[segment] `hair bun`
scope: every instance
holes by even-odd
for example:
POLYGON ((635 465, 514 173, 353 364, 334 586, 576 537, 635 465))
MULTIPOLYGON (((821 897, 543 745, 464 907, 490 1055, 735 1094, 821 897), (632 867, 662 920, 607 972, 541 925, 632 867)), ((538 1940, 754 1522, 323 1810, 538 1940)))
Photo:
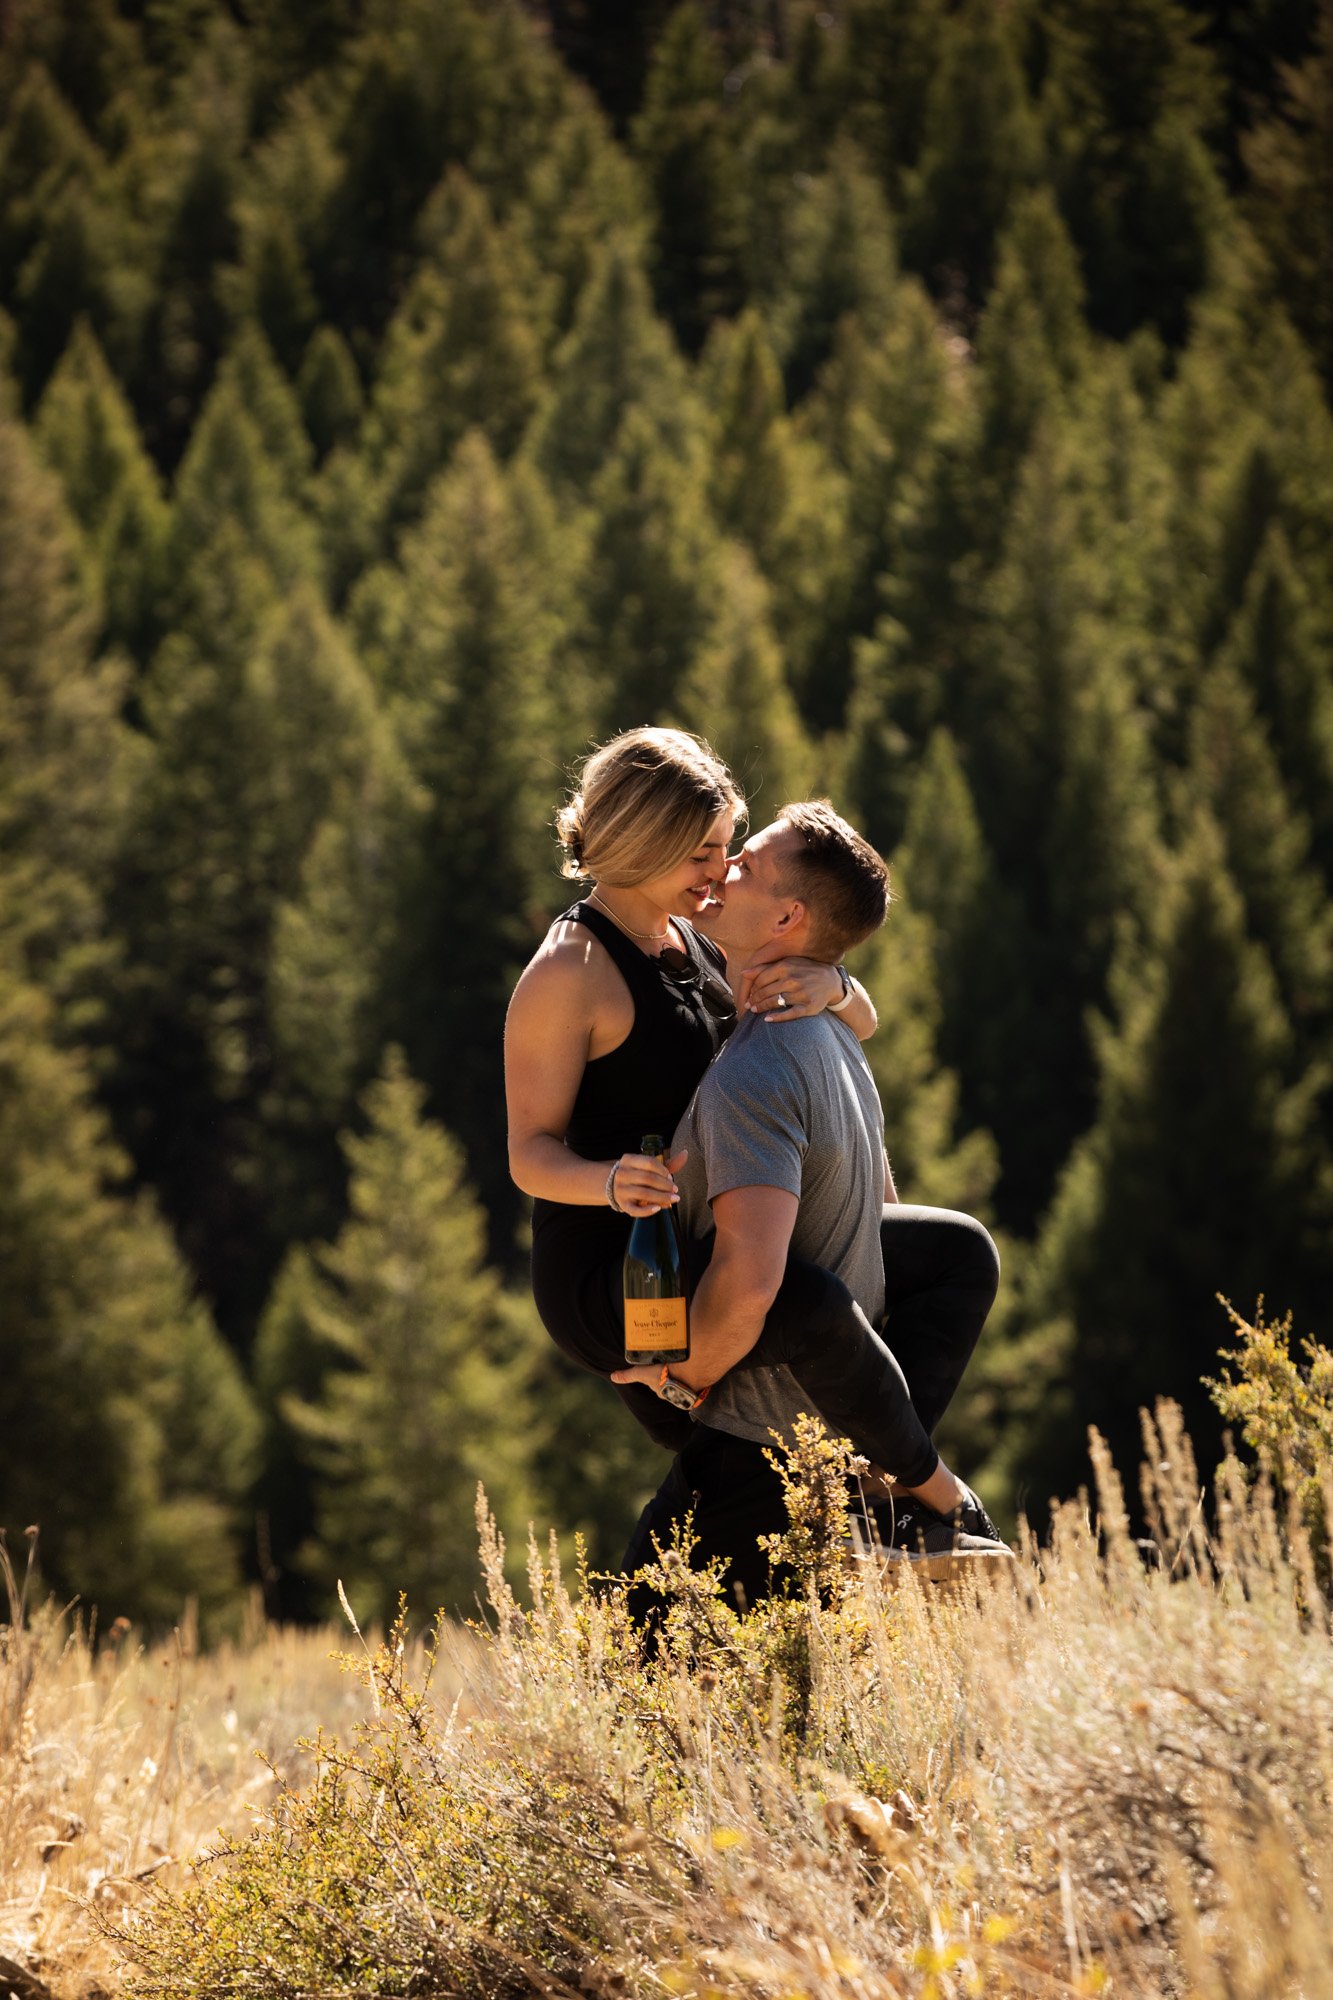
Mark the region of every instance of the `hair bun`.
POLYGON ((584 875, 584 796, 579 792, 558 811, 555 818, 555 831, 565 854, 561 872, 567 877, 581 879, 584 875))

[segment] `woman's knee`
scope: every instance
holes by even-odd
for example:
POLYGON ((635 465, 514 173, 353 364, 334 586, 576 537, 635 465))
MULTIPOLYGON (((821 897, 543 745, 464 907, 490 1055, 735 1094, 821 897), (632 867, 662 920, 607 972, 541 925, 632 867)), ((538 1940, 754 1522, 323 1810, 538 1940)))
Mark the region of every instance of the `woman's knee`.
POLYGON ((969 1280, 979 1288, 986 1287, 993 1297, 999 1286, 1001 1274, 1001 1262, 998 1249, 990 1233, 979 1220, 961 1212, 952 1212, 959 1229, 959 1261, 967 1272, 969 1280))
POLYGON ((807 1338, 828 1339, 857 1320, 861 1310, 847 1285, 832 1272, 800 1257, 792 1256, 788 1260, 782 1285, 769 1315, 769 1324, 777 1323, 787 1340, 802 1342, 807 1338))
POLYGON ((885 1204, 882 1217, 881 1242, 886 1274, 896 1268, 902 1249, 907 1248, 906 1272, 909 1280, 920 1255, 919 1277, 924 1278, 928 1269, 934 1272, 933 1282, 960 1286, 993 1299, 998 1289, 1002 1267, 997 1246, 985 1226, 966 1212, 901 1204, 885 1204), (914 1240, 904 1247, 904 1233, 914 1240))

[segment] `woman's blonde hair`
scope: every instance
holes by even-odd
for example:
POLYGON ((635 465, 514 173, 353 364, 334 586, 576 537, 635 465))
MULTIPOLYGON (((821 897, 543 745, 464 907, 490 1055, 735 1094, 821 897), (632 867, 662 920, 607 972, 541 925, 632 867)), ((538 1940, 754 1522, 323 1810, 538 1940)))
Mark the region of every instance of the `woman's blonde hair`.
POLYGON ((721 813, 733 813, 741 826, 747 817, 744 801, 727 767, 702 739, 677 729, 646 727, 626 732, 591 753, 583 763, 572 795, 556 816, 556 830, 565 854, 561 873, 575 879, 596 879, 610 886, 633 887, 675 868, 692 852, 721 813))

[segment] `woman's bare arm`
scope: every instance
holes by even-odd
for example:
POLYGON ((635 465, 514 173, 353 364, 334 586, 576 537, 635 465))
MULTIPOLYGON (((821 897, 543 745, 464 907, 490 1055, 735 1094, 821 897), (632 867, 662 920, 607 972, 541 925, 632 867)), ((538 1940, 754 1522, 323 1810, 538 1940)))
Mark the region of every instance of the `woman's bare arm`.
MULTIPOLYGON (((510 1173, 517 1186, 528 1194, 582 1207, 607 1205, 607 1178, 614 1161, 586 1161, 569 1149, 564 1139, 589 1055, 605 1053, 628 1029, 608 1019, 620 997, 593 957, 597 948, 583 927, 561 926, 543 946, 518 982, 506 1018, 505 1057, 510 1173)), ((664 1167, 637 1154, 627 1155, 616 1177, 616 1200, 631 1213, 649 1212, 676 1199, 673 1175, 683 1156, 664 1167)))
MULTIPOLYGON (((766 1021, 778 1023, 817 1014, 842 997, 842 981, 836 967, 809 958, 786 958, 748 970, 742 977, 737 998, 738 1006, 763 1014, 766 1021), (778 1010, 776 1002, 780 992, 787 1006, 778 1010)), ((879 1019, 869 995, 859 982, 852 978, 852 998, 838 1016, 862 1042, 870 1039, 876 1031, 879 1019)))

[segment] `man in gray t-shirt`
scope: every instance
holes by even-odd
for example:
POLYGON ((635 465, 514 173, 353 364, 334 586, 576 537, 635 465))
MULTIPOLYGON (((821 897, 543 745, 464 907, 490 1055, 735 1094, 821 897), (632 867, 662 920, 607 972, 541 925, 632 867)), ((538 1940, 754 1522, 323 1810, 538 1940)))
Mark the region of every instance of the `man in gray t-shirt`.
MULTIPOLYGON (((675 1135, 673 1158, 685 1227, 711 1245, 691 1303, 691 1357, 669 1370, 625 1369, 613 1380, 648 1382, 670 1401, 693 1407, 697 1428, 640 1521, 626 1561, 631 1571, 651 1559, 653 1536, 669 1536, 673 1523, 692 1509, 702 1556, 721 1555, 748 1596, 765 1587, 766 1569, 756 1543, 783 1525, 780 1482, 765 1452, 803 1409, 841 1418, 837 1427, 885 1439, 875 1448, 950 1547, 958 1531, 992 1549, 999 1539, 976 1498, 940 1460, 912 1404, 900 1366, 874 1332, 886 1299, 880 1229, 883 1202, 898 1203, 884 1150, 882 1110, 861 1048, 832 1010, 770 1028, 747 1013, 709 1069, 675 1135), (819 1313, 818 1286, 839 1278, 864 1316, 852 1359, 822 1340, 814 1317, 798 1311, 792 1340, 792 1271, 801 1264, 815 1276, 809 1314, 819 1313), (786 1334, 768 1318, 781 1290, 786 1301, 786 1334), (762 1365, 775 1349, 799 1371, 804 1390, 786 1365, 762 1365)), ((794 959, 834 963, 882 923, 888 903, 887 872, 877 854, 822 801, 785 808, 776 822, 751 838, 728 870, 719 911, 706 928, 727 949, 729 975, 742 998, 758 969, 794 959)))
MULTIPOLYGON (((678 1177, 681 1219, 689 1235, 711 1235, 718 1198, 744 1190, 782 1193, 797 1203, 787 1248, 841 1277, 871 1322, 878 1323, 885 1299, 879 1225, 886 1181, 881 1105, 867 1063, 851 1031, 827 1012, 792 1022, 778 1035, 755 1016, 746 1014, 706 1075, 675 1135, 672 1153, 689 1153, 678 1177)), ((788 1435, 794 1415, 810 1406, 785 1366, 732 1371, 717 1382, 697 1414, 700 1421, 769 1446, 774 1431, 788 1435)))

